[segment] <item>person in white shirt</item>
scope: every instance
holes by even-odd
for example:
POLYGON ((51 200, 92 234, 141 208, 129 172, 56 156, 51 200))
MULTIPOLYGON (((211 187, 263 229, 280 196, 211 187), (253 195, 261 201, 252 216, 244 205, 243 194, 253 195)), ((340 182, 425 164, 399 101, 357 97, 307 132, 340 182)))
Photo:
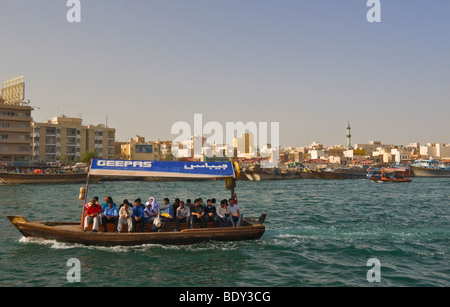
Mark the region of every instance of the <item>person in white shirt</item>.
POLYGON ((144 211, 144 219, 145 223, 153 223, 155 219, 158 215, 159 206, 154 199, 152 203, 152 201, 146 202, 146 205, 144 211))
POLYGON ((118 223, 117 230, 120 234, 122 232, 123 224, 127 223, 128 228, 128 232, 131 232, 132 228, 132 210, 128 201, 126 198, 123 202, 123 206, 120 207, 119 214, 119 219, 118 223))
POLYGON ((231 198, 229 201, 228 212, 229 210, 231 222, 234 228, 235 227, 240 226, 242 218, 242 214, 240 214, 240 210, 238 204, 235 204, 233 199, 231 198))
POLYGON ((189 229, 190 221, 190 211, 189 207, 187 207, 183 201, 180 201, 179 206, 177 209, 176 214, 176 224, 177 230, 180 230, 180 222, 185 222, 186 224, 186 229, 189 229))
POLYGON ((217 216, 218 226, 221 227, 228 227, 230 220, 229 212, 227 208, 227 200, 225 199, 223 200, 222 200, 220 204, 217 208, 216 210, 217 216))

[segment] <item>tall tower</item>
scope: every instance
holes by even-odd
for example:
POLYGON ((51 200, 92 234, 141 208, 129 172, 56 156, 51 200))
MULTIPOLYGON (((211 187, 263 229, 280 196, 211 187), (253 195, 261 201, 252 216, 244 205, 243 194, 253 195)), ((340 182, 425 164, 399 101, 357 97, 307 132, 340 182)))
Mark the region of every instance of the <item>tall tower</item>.
POLYGON ((353 149, 353 147, 351 145, 351 130, 350 123, 348 123, 347 132, 347 144, 346 149, 353 149))

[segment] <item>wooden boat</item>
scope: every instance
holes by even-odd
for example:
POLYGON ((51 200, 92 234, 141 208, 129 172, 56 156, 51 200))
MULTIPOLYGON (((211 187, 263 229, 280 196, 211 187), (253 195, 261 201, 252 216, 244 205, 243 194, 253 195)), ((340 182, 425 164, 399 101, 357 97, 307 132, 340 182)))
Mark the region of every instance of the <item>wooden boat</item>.
POLYGON ((314 179, 315 177, 311 170, 306 168, 301 171, 300 172, 300 177, 303 179, 314 179))
POLYGON ((360 169, 361 168, 356 169, 352 168, 350 169, 340 168, 342 169, 338 169, 332 170, 333 169, 320 170, 312 171, 313 176, 317 179, 362 179, 366 178, 366 170, 360 169))
MULTIPOLYGON (((224 178, 231 182, 230 188, 232 197, 235 197, 234 191, 236 174, 232 163, 173 162, 153 161, 137 161, 103 160, 93 159, 87 178, 82 208, 81 222, 31 222, 21 216, 7 216, 10 221, 24 236, 77 244, 100 246, 129 246, 147 244, 157 244, 180 245, 191 244, 213 240, 224 241, 256 240, 261 238, 265 231, 264 221, 267 215, 263 214, 258 218, 243 218, 240 227, 213 227, 203 228, 195 227, 191 229, 181 229, 181 231, 175 231, 172 223, 164 223, 160 232, 156 232, 150 227, 141 232, 125 233, 115 233, 111 230, 104 234, 100 225, 99 232, 84 231, 84 221, 90 177, 113 176, 127 176, 146 177, 150 176, 161 177, 206 178, 224 178)), ((124 225, 123 231, 127 231, 124 225)))
POLYGON ((87 173, 56 173, 52 174, 44 173, 10 173, 6 172, 4 173, 0 173, 0 181, 5 184, 43 184, 66 183, 84 183, 87 177, 87 173))
MULTIPOLYGON (((231 241, 254 240, 260 239, 265 231, 264 220, 266 215, 262 215, 259 220, 248 218, 244 218, 241 226, 221 228, 217 227, 205 228, 183 229, 180 231, 174 231, 173 225, 169 224, 165 225, 162 232, 153 232, 149 231, 130 233, 114 233, 113 229, 109 228, 109 232, 104 233, 101 225, 99 231, 95 233, 90 231, 83 232, 80 223, 60 222, 30 222, 22 216, 7 216, 11 223, 26 237, 38 238, 48 240, 55 240, 59 242, 80 244, 91 246, 131 246, 147 244, 180 245, 185 245, 199 243, 212 240, 217 241, 231 241)), ((126 225, 124 225, 124 231, 126 231, 126 225)), ((111 223, 106 225, 113 226, 111 223)))
POLYGON ((405 173, 408 171, 404 168, 382 168, 381 171, 381 176, 379 177, 373 176, 369 178, 373 180, 375 181, 388 182, 412 182, 411 178, 405 177, 405 173))

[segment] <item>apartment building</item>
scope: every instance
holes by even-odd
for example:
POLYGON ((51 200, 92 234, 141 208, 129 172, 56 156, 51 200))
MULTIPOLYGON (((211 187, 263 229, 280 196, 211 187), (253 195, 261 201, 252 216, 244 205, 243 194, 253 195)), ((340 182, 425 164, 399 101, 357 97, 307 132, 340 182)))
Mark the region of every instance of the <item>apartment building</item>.
POLYGON ((129 141, 121 145, 121 154, 120 158, 124 160, 161 160, 161 142, 145 141, 145 137, 137 137, 133 138, 129 141))
POLYGON ((77 162, 85 152, 89 152, 96 151, 99 158, 110 159, 114 158, 115 128, 109 128, 102 124, 96 125, 83 126, 81 118, 72 118, 63 116, 57 117, 43 123, 32 122, 33 152, 33 156, 34 162, 41 163, 77 162))
POLYGON ((31 115, 32 107, 21 104, 12 104, 6 103, 0 95, 0 165, 16 166, 23 165, 28 165, 32 158, 32 152, 31 125, 32 119, 31 115))

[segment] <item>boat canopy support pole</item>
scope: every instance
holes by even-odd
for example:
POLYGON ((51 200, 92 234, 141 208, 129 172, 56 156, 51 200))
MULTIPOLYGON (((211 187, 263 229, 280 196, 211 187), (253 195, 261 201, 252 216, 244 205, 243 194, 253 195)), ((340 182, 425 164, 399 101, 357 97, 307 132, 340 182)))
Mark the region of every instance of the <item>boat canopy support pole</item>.
POLYGON ((234 178, 232 178, 231 191, 231 199, 234 199, 235 191, 236 183, 236 179, 234 178))
MULTIPOLYGON (((84 228, 85 212, 85 206, 87 202, 88 193, 89 185, 89 175, 90 167, 89 167, 87 176, 86 183, 85 193, 82 206, 81 220, 80 224, 82 229, 84 228)), ((92 159, 91 162, 92 164, 92 159)))

